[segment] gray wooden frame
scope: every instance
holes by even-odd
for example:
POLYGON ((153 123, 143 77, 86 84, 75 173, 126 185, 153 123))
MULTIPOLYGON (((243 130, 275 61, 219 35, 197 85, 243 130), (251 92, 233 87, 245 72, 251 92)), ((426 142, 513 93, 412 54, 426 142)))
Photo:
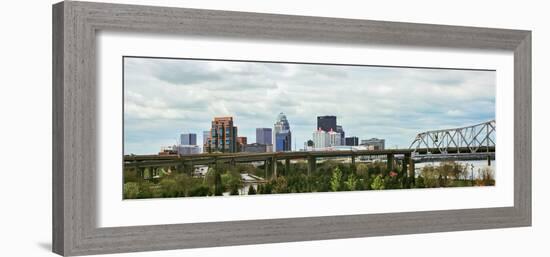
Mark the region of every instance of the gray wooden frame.
POLYGON ((420 233, 512 227, 531 226, 531 31, 358 20, 220 11, 66 1, 53 5, 53 251, 62 255, 80 255, 123 252, 283 242, 420 233), (335 216, 182 224, 104 228, 96 226, 96 100, 96 33, 100 30, 164 33, 199 36, 232 37, 247 39, 358 44, 374 44, 490 50, 514 51, 514 207, 509 207, 399 213, 335 216))

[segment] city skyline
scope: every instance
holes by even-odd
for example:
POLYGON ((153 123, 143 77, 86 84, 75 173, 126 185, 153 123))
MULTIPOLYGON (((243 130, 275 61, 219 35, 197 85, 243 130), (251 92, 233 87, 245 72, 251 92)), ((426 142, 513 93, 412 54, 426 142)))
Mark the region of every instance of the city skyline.
POLYGON ((212 117, 232 116, 238 129, 238 137, 247 137, 249 143, 256 142, 256 128, 272 128, 279 113, 284 112, 288 119, 292 133, 292 150, 300 150, 316 129, 318 116, 332 115, 338 118, 338 125, 343 127, 347 137, 355 136, 360 139, 385 138, 388 149, 398 144, 402 149, 408 147, 416 134, 425 130, 466 125, 494 119, 495 91, 495 75, 493 71, 450 70, 407 68, 270 63, 132 58, 124 58, 125 80, 124 146, 125 154, 145 154, 158 152, 161 146, 177 144, 179 134, 192 133, 197 135, 196 142, 203 142, 203 131, 209 129, 212 117))

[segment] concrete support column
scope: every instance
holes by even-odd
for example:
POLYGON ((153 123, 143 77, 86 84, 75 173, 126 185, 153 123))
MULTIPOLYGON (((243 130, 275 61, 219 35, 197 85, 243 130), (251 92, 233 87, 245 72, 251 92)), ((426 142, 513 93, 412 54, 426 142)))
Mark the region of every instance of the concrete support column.
POLYGON ((392 154, 387 154, 387 167, 389 170, 393 170, 394 155, 392 154))
POLYGON ((140 167, 136 167, 137 175, 140 179, 144 179, 144 169, 140 167))
POLYGON ((274 157, 272 157, 271 165, 272 167, 272 178, 275 179, 277 178, 277 159, 274 157))
POLYGON ((409 175, 410 181, 414 187, 415 184, 415 163, 413 158, 409 158, 409 175))
POLYGON ((489 155, 487 155, 487 158, 488 166, 491 166, 491 156, 489 155))
POLYGON ((268 178, 269 161, 269 159, 266 159, 264 162, 265 178, 266 181, 268 178))
POLYGON ((405 154, 403 159, 402 162, 402 168, 401 170, 403 182, 403 187, 406 188, 410 188, 410 186, 409 171, 407 168, 408 163, 410 158, 410 154, 405 154))
POLYGON ((290 173, 290 159, 285 159, 285 175, 289 175, 290 173))
POLYGON ((308 168, 307 172, 308 172, 307 174, 308 176, 313 172, 316 170, 316 158, 314 157, 308 157, 308 168))

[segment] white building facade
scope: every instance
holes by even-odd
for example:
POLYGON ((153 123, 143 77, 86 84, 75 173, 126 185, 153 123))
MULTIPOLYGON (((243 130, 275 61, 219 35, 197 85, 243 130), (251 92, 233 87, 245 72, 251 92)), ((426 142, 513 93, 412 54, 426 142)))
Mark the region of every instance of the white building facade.
POLYGON ((322 130, 318 130, 312 133, 312 140, 314 143, 313 148, 316 149, 325 148, 329 146, 329 138, 326 132, 322 130))

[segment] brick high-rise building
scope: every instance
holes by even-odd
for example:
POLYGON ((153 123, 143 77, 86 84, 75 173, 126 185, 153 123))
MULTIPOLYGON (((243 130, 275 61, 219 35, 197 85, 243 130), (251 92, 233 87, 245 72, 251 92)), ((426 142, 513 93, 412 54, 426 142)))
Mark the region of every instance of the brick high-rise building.
POLYGON ((244 150, 244 146, 247 145, 247 137, 238 137, 236 138, 237 146, 237 152, 243 152, 244 150))
POLYGON ((210 132, 210 136, 204 146, 205 152, 237 152, 237 128, 233 122, 233 117, 215 117, 212 123, 210 132))

